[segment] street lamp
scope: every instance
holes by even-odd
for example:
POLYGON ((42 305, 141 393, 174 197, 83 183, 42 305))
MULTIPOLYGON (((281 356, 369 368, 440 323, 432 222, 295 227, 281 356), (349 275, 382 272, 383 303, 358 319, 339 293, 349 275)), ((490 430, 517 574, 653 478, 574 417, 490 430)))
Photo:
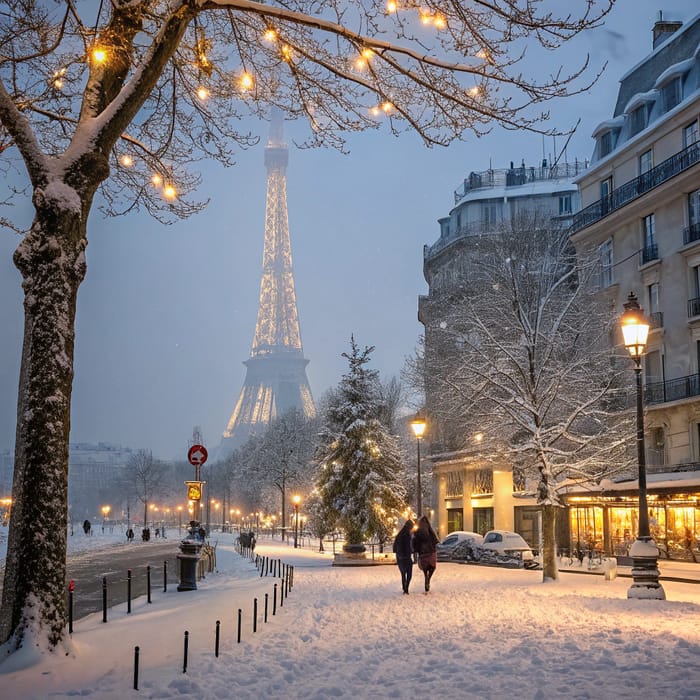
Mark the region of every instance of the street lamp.
POLYGON ((299 512, 299 506, 301 498, 298 494, 293 496, 293 503, 295 515, 294 530, 294 548, 298 548, 298 534, 299 512))
POLYGON ((641 359, 646 349, 647 339, 650 325, 643 312, 634 293, 630 293, 620 322, 625 346, 635 363, 637 409, 636 414, 639 499, 638 537, 630 548, 629 553, 633 561, 632 575, 633 579, 632 585, 628 590, 627 598, 665 600, 665 593, 659 581, 658 558, 659 550, 650 534, 647 498, 646 469, 645 457, 643 404, 641 372, 641 359))
POLYGON ((420 518, 422 514, 422 491, 421 468, 420 441, 425 433, 426 427, 426 422, 421 413, 419 411, 411 423, 412 429, 416 438, 417 450, 417 517, 420 518))
POLYGON ((104 534, 105 526, 105 522, 111 510, 111 506, 107 505, 106 505, 101 508, 101 511, 103 515, 102 531, 104 534))

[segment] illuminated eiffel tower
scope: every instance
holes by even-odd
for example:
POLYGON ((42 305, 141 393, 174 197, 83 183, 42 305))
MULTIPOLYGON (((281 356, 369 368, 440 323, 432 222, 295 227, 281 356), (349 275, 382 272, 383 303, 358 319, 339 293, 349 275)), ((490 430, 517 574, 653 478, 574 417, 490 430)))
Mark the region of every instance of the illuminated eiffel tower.
POLYGON ((293 274, 286 194, 286 169, 288 161, 288 147, 284 141, 282 113, 275 111, 272 116, 269 140, 265 149, 265 163, 267 171, 267 187, 263 265, 257 321, 249 359, 244 362, 247 368, 244 384, 224 432, 219 456, 223 457, 242 444, 253 433, 287 411, 296 408, 309 417, 315 416, 315 408, 306 373, 307 360, 303 355, 293 274))

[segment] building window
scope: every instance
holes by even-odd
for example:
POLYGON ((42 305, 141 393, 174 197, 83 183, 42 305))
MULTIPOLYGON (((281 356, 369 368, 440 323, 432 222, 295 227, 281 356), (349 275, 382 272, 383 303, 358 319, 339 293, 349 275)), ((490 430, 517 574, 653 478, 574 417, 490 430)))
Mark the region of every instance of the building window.
POLYGON ((661 90, 663 99, 664 111, 668 111, 672 109, 680 103, 682 95, 681 84, 681 77, 678 76, 665 84, 661 90))
POLYGON ((690 124, 683 128, 683 147, 686 148, 698 142, 698 124, 697 119, 690 124))
POLYGON ((463 509, 447 509, 447 529, 448 533, 459 531, 463 531, 463 509))
POLYGON ((659 283, 654 283, 649 285, 648 286, 648 298, 649 312, 654 314, 659 312, 659 283))
POLYGON ((635 135, 647 127, 647 105, 645 104, 635 109, 629 114, 630 122, 630 134, 635 135))
POLYGON ((600 270, 600 286, 605 287, 610 286, 613 282, 613 243, 612 239, 609 239, 599 246, 600 270))
POLYGON ((688 217, 689 225, 692 226, 700 224, 700 189, 688 194, 688 217))
POLYGON ((641 175, 651 170, 653 166, 653 151, 650 149, 639 156, 639 174, 641 175))
POLYGON ((644 362, 646 383, 651 384, 663 381, 663 358, 659 350, 653 350, 646 353, 644 362))
POLYGON ((612 150, 612 131, 607 131, 599 136, 599 157, 602 158, 608 155, 612 150))
POLYGON ((655 217, 653 213, 642 218, 643 240, 643 245, 645 249, 651 248, 656 246, 655 235, 655 217))
POLYGON ((485 228, 490 228, 495 226, 499 222, 498 211, 498 203, 494 202, 486 202, 482 204, 482 221, 485 228))
POLYGON ((613 182, 612 177, 608 177, 600 182, 600 193, 601 199, 605 199, 611 194, 613 187, 613 182))
POLYGON ((559 215, 568 215, 572 213, 572 194, 568 194, 564 195, 559 195, 559 215))

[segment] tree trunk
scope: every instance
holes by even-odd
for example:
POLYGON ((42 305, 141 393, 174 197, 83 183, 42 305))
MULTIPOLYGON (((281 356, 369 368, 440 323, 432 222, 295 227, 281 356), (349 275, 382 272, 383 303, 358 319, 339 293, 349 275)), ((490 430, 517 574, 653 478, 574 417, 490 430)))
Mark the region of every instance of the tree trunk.
POLYGON ((32 228, 15 252, 14 260, 23 277, 25 324, 19 384, 13 492, 13 509, 10 523, 0 622, 0 641, 12 640, 12 647, 49 642, 52 648, 63 639, 66 624, 65 595, 68 468, 71 396, 73 375, 74 335, 77 290, 85 275, 86 217, 80 209, 86 209, 73 189, 61 185, 56 188, 36 189, 34 199, 36 212, 32 228))
POLYGON ((559 580, 558 563, 557 565, 555 532, 556 516, 561 507, 554 505, 542 505, 542 520, 543 548, 541 553, 543 569, 543 582, 559 580))

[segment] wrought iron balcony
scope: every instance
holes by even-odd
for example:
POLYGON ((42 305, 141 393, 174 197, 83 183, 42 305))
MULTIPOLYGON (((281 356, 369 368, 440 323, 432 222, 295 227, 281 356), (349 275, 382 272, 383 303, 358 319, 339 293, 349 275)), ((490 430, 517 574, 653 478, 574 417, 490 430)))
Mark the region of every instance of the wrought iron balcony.
POLYGON ((649 318, 651 325, 651 329, 658 329, 663 328, 663 312, 657 312, 653 312, 649 314, 649 318))
POLYGON ((688 317, 690 318, 696 316, 700 316, 700 297, 696 297, 688 301, 688 317))
POLYGON ((645 173, 615 189, 607 196, 602 198, 575 214, 573 220, 573 230, 576 232, 594 223, 677 175, 700 162, 700 141, 690 145, 645 173))
POLYGON ((688 226, 684 229, 683 234, 683 241, 684 245, 700 240, 700 222, 688 226))
POLYGON ((680 378, 666 381, 647 384, 644 388, 644 398, 646 404, 656 404, 679 400, 696 396, 700 396, 700 377, 699 373, 680 378))
POLYGON ((643 265, 659 258, 658 251, 658 244, 649 244, 640 250, 640 264, 643 265))

